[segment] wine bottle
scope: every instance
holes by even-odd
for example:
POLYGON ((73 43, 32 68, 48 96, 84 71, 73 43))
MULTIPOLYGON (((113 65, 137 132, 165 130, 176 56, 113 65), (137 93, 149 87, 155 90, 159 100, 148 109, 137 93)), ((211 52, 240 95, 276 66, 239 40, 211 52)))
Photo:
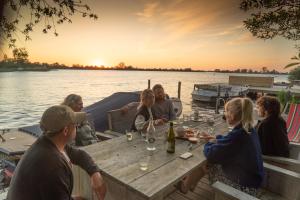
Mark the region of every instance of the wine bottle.
POLYGON ((175 136, 173 128, 173 122, 170 122, 170 125, 168 133, 167 144, 167 152, 170 153, 174 153, 175 151, 175 136))
POLYGON ((147 150, 152 151, 156 149, 155 145, 154 147, 155 139, 155 130, 153 118, 151 117, 149 121, 149 124, 147 130, 147 142, 148 140, 147 150))

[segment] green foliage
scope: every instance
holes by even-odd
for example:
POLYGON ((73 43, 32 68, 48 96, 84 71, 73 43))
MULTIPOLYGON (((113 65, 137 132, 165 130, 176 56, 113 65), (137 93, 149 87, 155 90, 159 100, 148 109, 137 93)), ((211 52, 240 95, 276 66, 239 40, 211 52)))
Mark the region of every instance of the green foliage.
POLYGON ((299 96, 298 98, 293 95, 292 98, 291 103, 296 104, 300 104, 300 100, 299 96))
POLYGON ((298 67, 290 71, 288 77, 289 81, 298 80, 300 80, 300 66, 298 66, 298 67))
POLYGON ((1 0, 0 13, 0 39, 7 41, 10 48, 16 48, 16 43, 19 33, 25 37, 25 40, 31 40, 30 33, 33 32, 36 25, 41 24, 43 25, 42 32, 47 33, 51 30, 55 36, 58 36, 56 25, 66 23, 72 23, 71 17, 75 14, 80 14, 84 17, 88 17, 93 19, 97 19, 99 17, 97 15, 91 12, 89 6, 82 3, 83 0, 18 0, 1 0), (21 28, 17 26, 21 20, 24 24, 24 18, 21 14, 24 10, 28 13, 30 13, 29 21, 25 21, 25 26, 21 28), (4 13, 7 15, 2 15, 4 13), (5 12, 1 12, 4 10, 5 12))
MULTIPOLYGON (((271 39, 277 36, 280 36, 289 40, 297 41, 300 40, 300 0, 243 0, 240 4, 240 8, 245 11, 252 11, 251 17, 245 20, 244 23, 245 27, 256 37, 263 39, 271 39)), ((297 58, 295 55, 292 59, 297 61, 289 64, 283 68, 296 67, 297 68, 290 72, 289 79, 290 80, 300 79, 299 77, 300 57, 300 53, 297 58)), ((300 47, 299 45, 296 45, 296 49, 300 52, 300 47)))
POLYGON ((297 61, 292 63, 291 63, 285 66, 284 68, 295 67, 293 66, 300 67, 300 54, 299 52, 298 56, 299 57, 295 56, 290 59, 295 60, 297 61))
POLYGON ((278 92, 277 96, 279 100, 279 102, 282 104, 280 105, 285 105, 288 101, 286 97, 287 97, 287 92, 283 90, 279 91, 281 92, 278 92))
POLYGON ((23 63, 28 61, 28 51, 24 48, 15 48, 13 51, 14 62, 15 61, 19 63, 23 63))
POLYGON ((278 92, 277 96, 279 101, 281 105, 282 110, 283 109, 287 103, 300 103, 300 99, 297 97, 294 96, 296 95, 291 95, 291 92, 290 91, 280 90, 282 91, 278 92))
POLYGON ((266 39, 271 39, 277 36, 281 36, 289 40, 293 40, 295 41, 300 39, 300 0, 243 0, 241 1, 240 8, 245 11, 252 11, 251 17, 245 20, 244 23, 245 27, 255 36, 259 38, 266 39))

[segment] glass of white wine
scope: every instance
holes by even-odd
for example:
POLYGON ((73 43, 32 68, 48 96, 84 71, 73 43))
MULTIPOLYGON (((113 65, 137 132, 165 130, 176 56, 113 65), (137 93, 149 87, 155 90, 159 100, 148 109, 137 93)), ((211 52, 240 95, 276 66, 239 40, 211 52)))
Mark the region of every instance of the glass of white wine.
POLYGON ((214 129, 215 121, 214 117, 208 117, 207 119, 207 123, 209 127, 208 130, 208 134, 213 135, 214 133, 214 129))
POLYGON ((148 165, 150 160, 150 156, 145 156, 147 157, 143 157, 139 160, 139 164, 140 170, 144 171, 148 170, 148 165))
POLYGON ((127 141, 132 141, 133 137, 133 133, 131 131, 127 131, 126 129, 125 133, 126 131, 126 135, 127 141))

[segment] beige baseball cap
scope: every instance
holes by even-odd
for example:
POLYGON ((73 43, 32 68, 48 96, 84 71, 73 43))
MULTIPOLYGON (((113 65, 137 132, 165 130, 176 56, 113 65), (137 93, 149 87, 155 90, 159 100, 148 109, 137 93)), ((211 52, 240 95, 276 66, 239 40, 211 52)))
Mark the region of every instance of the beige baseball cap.
POLYGON ((81 123, 87 119, 87 116, 85 112, 74 112, 70 107, 63 105, 56 105, 58 106, 53 106, 47 109, 43 114, 40 122, 40 126, 41 128, 44 132, 44 134, 55 133, 56 133, 62 130, 62 129, 70 124, 77 124, 81 123))

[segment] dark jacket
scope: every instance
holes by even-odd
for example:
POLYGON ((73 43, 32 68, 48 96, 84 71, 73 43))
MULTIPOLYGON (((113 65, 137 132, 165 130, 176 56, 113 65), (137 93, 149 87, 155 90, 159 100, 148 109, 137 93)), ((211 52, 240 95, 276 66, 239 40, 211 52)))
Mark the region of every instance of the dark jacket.
POLYGON ((243 129, 240 124, 225 136, 217 135, 216 139, 216 143, 209 142, 205 145, 204 149, 204 153, 207 158, 208 162, 215 164, 220 164, 224 173, 225 177, 241 185, 241 186, 257 188, 261 185, 264 176, 263 165, 260 146, 258 137, 255 129, 252 129, 250 134, 243 129))
POLYGON ((262 154, 267 155, 274 156, 289 157, 289 141, 287 135, 287 131, 286 124, 285 120, 280 117, 273 116, 269 116, 258 124, 257 129, 258 134, 262 151, 262 154))
POLYGON ((71 169, 72 164, 76 164, 83 168, 90 176, 95 172, 99 171, 99 169, 88 154, 81 150, 68 146, 66 146, 65 150, 72 163, 69 163, 65 157, 57 148, 51 140, 45 136, 41 136, 27 151, 23 156, 21 160, 18 164, 11 182, 7 198, 7 200, 68 200, 72 199, 71 197, 73 186, 73 178, 71 169))
MULTIPOLYGON (((145 117, 145 121, 148 121, 150 118, 150 112, 149 114, 148 110, 146 106, 140 106, 142 107, 138 108, 137 112, 132 125, 132 130, 137 131, 137 129, 135 125, 135 122, 138 115, 141 115, 145 117)), ((153 109, 151 107, 152 117, 153 115, 153 120, 156 120, 157 118, 155 114, 153 109)))

